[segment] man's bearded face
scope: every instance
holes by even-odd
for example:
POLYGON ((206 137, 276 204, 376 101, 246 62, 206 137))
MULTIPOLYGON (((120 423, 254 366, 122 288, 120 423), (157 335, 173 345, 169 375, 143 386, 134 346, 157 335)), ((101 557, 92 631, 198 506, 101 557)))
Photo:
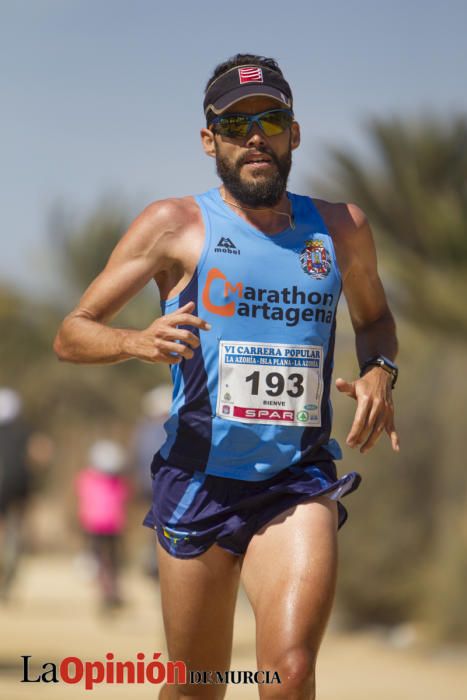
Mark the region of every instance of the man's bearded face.
POLYGON ((291 145, 290 138, 286 153, 279 156, 266 146, 244 150, 234 161, 221 153, 223 146, 215 139, 217 173, 229 192, 246 207, 258 208, 275 206, 280 200, 285 191, 292 161, 291 154, 291 145), (266 153, 270 160, 264 167, 256 168, 251 163, 252 156, 266 153))

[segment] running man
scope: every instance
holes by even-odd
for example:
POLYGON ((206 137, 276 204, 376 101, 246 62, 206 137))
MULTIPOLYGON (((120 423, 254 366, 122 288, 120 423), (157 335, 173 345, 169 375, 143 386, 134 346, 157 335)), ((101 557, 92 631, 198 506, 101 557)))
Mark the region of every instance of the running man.
MULTIPOLYGON (((361 477, 352 472, 338 479, 334 462, 342 453, 332 438, 330 395, 337 302, 343 288, 355 332, 360 375, 355 381, 336 380, 338 390, 356 400, 356 413, 346 444, 367 453, 385 431, 394 450, 400 449, 393 419, 392 389, 397 378, 395 325, 378 275, 373 240, 365 215, 355 204, 336 204, 286 192, 292 151, 300 145, 300 130, 294 116, 291 89, 275 60, 241 53, 216 68, 205 89, 204 107, 206 123, 200 134, 205 154, 215 159, 221 185, 201 195, 153 202, 139 215, 113 252, 104 271, 94 281, 59 330, 54 348, 60 359, 80 363, 113 363, 135 358, 145 362, 170 363, 174 385, 173 404, 166 426, 167 440, 152 462, 154 501, 144 523, 157 531, 163 613, 170 659, 185 661, 189 669, 224 672, 230 665, 234 611, 240 577, 256 616, 258 669, 278 672, 282 683, 258 686, 261 698, 314 699, 316 657, 332 605, 336 576, 336 532, 347 516, 339 499, 357 487, 361 477), (107 326, 117 312, 153 278, 159 286, 163 315, 142 331, 107 326)), ((160 698, 222 698, 226 687, 213 684, 162 688, 160 698)))

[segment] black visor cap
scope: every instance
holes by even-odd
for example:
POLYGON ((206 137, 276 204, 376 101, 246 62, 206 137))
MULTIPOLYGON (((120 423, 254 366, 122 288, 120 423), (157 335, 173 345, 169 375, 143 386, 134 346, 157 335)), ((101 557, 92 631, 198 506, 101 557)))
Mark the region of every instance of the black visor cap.
POLYGON ((250 96, 267 96, 276 100, 288 109, 292 109, 293 101, 291 90, 289 84, 277 71, 261 66, 237 66, 229 70, 217 78, 210 84, 206 93, 203 105, 205 115, 211 112, 217 115, 223 112, 236 102, 250 96))

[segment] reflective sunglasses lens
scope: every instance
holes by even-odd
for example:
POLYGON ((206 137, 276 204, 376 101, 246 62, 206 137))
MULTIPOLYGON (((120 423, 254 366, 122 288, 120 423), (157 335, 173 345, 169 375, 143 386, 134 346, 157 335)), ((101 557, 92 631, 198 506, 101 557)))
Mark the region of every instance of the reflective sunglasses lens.
POLYGON ((273 111, 264 114, 260 119, 261 126, 266 136, 274 136, 282 133, 291 126, 292 120, 290 113, 277 111, 273 111))
POLYGON ((249 133, 252 123, 258 121, 263 131, 266 136, 274 136, 282 133, 292 125, 293 117, 290 112, 279 110, 272 110, 261 114, 258 119, 253 115, 228 115, 219 118, 215 123, 215 130, 221 135, 232 138, 244 138, 249 133))
POLYGON ((247 116, 239 115, 221 117, 216 124, 216 128, 219 134, 233 138, 244 137, 247 133, 249 126, 249 120, 247 116))

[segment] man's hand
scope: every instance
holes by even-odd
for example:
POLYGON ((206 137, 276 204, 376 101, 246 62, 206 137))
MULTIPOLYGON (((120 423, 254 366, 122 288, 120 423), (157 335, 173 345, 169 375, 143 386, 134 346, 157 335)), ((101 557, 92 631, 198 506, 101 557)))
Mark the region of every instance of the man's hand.
POLYGON ((361 444, 360 453, 366 453, 371 449, 385 430, 389 436, 393 451, 400 452, 399 440, 394 423, 394 409, 392 400, 391 375, 379 367, 374 367, 361 378, 350 383, 341 378, 336 380, 336 388, 358 402, 353 423, 346 440, 347 446, 354 448, 361 444))
POLYGON ((127 338, 125 345, 125 351, 131 356, 143 361, 151 363, 160 362, 170 364, 177 364, 183 359, 191 359, 194 355, 194 350, 201 344, 198 336, 186 329, 177 326, 189 326, 203 330, 210 330, 211 326, 205 321, 190 313, 195 307, 194 301, 187 304, 173 312, 160 317, 144 330, 132 332, 127 338))

